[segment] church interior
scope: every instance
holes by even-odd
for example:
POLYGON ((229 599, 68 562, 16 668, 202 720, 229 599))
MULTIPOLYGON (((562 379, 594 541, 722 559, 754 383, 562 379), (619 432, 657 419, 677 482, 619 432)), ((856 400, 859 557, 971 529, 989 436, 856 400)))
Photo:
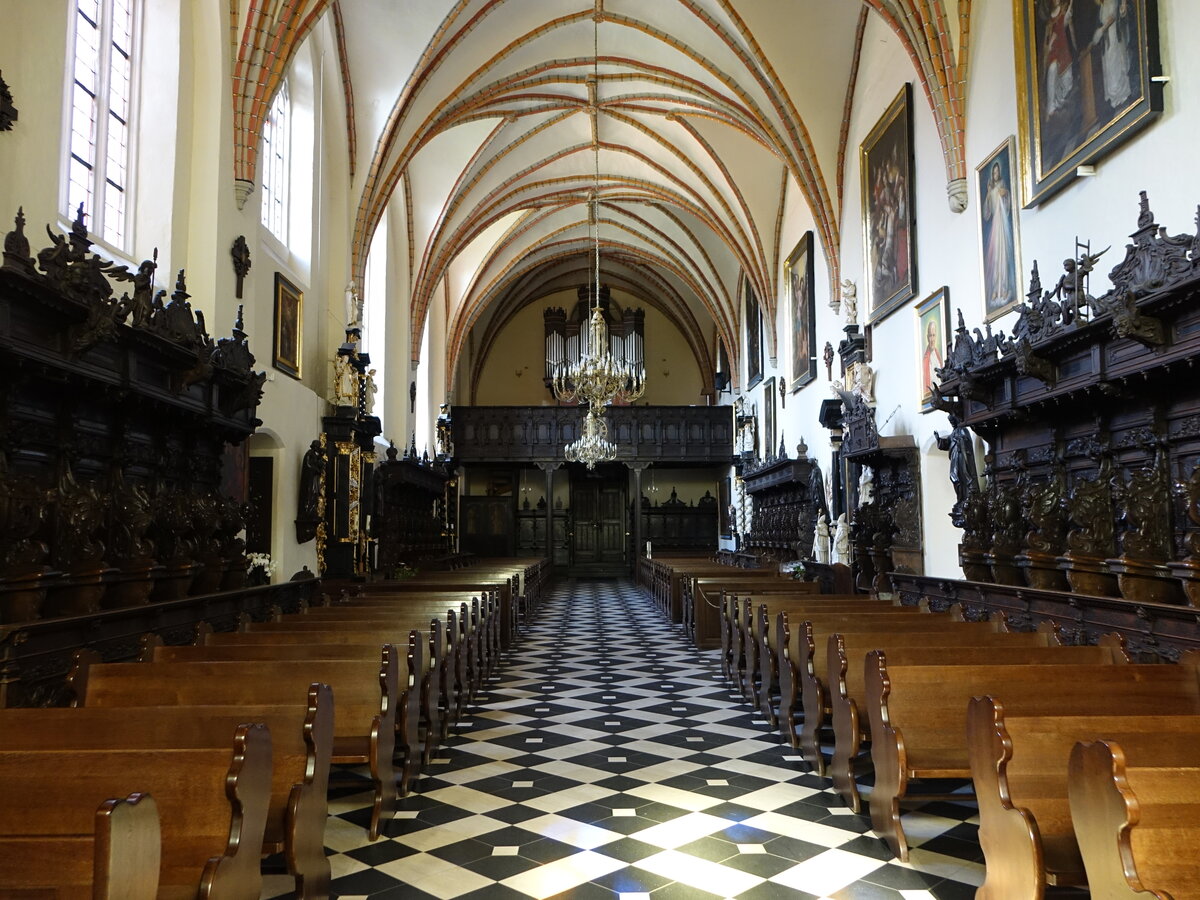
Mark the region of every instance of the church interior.
POLYGON ((0 897, 33 898, 834 898, 1200 897, 1200 380, 1200 191, 1197 170, 1200 4, 1176 0, 0 0, 0 897))

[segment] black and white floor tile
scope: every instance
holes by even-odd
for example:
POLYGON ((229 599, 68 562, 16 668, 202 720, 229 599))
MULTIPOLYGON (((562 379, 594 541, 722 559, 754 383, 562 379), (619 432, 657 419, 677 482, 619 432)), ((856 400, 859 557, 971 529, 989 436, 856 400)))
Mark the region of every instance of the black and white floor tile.
MULTIPOLYGON (((379 841, 365 840, 369 798, 350 771, 332 783, 326 840, 337 898, 374 900, 568 898, 612 900, 705 900, 709 898, 835 898, 839 900, 967 900, 984 875, 973 808, 939 802, 904 817, 912 849, 909 863, 899 863, 869 829, 869 819, 847 811, 826 780, 811 773, 724 684, 716 654, 695 652, 641 591, 627 581, 569 581, 561 582, 469 717, 464 719, 379 841)), ((264 898, 286 890, 287 879, 269 875, 264 898)))

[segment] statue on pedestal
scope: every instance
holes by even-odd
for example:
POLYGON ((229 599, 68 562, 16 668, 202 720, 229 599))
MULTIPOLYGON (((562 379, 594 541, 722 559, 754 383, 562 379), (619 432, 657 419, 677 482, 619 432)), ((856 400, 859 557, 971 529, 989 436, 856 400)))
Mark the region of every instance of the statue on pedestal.
POLYGON ((833 563, 851 564, 849 528, 846 514, 844 513, 838 517, 833 542, 833 563))
POLYGON ((817 520, 815 528, 815 541, 814 546, 815 558, 818 563, 830 563, 831 539, 829 524, 825 515, 821 514, 817 520))

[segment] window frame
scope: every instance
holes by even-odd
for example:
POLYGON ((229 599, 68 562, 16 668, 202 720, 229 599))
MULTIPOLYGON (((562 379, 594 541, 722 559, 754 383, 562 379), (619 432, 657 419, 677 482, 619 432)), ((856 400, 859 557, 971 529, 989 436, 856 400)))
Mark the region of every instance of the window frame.
POLYGON ((289 200, 291 191, 293 127, 294 111, 289 78, 284 78, 281 82, 264 121, 259 147, 260 223, 267 233, 284 249, 290 246, 291 229, 289 200), (279 217, 279 232, 273 227, 267 212, 269 199, 279 217), (274 166, 279 133, 284 136, 282 161, 279 166, 274 166), (282 100, 285 113, 281 127, 275 120, 276 107, 282 100))
MULTIPOLYGON (((92 95, 96 129, 91 142, 92 158, 88 174, 88 199, 84 208, 89 235, 94 243, 120 257, 129 257, 135 244, 136 200, 144 11, 144 0, 124 0, 130 12, 128 60, 129 72, 124 123, 126 132, 124 184, 117 186, 108 176, 108 147, 110 119, 112 112, 112 37, 114 0, 95 0, 99 9, 96 94, 92 95), (122 223, 115 240, 109 236, 104 185, 113 184, 123 195, 122 223)), ((75 121, 75 93, 77 81, 79 22, 84 15, 77 0, 69 0, 68 17, 62 132, 59 151, 59 211, 61 224, 68 228, 77 216, 78 202, 72 195, 72 163, 76 158, 72 140, 75 121)))

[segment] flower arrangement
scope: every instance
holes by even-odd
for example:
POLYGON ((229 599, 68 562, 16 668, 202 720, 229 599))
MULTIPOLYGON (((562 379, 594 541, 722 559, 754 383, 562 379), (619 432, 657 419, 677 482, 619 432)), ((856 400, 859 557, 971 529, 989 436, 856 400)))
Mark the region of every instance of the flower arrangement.
POLYGON ((416 569, 405 563, 401 563, 393 567, 390 573, 391 580, 404 580, 413 578, 418 574, 416 569))
POLYGON ((780 574, 790 574, 794 580, 803 580, 806 576, 806 569, 803 561, 797 561, 793 562, 785 563, 780 566, 780 574))
POLYGON ((264 553, 251 553, 246 555, 247 569, 247 582, 251 585, 261 585, 270 584, 271 580, 273 563, 270 554, 264 553))

